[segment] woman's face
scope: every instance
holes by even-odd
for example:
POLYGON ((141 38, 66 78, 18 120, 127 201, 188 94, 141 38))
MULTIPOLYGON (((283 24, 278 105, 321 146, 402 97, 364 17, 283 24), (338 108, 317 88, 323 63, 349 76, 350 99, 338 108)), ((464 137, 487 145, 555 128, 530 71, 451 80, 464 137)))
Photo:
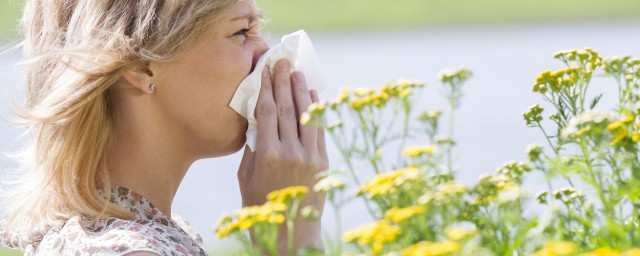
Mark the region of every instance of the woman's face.
POLYGON ((269 48, 259 33, 260 16, 253 0, 238 0, 214 26, 207 31, 196 44, 182 57, 174 61, 166 63, 152 63, 150 67, 154 74, 153 81, 157 86, 154 97, 159 97, 163 114, 169 122, 168 136, 182 139, 188 149, 199 157, 209 157, 226 155, 237 151, 245 144, 245 135, 248 125, 246 120, 228 106, 238 86, 247 75, 251 73, 257 60, 269 48))

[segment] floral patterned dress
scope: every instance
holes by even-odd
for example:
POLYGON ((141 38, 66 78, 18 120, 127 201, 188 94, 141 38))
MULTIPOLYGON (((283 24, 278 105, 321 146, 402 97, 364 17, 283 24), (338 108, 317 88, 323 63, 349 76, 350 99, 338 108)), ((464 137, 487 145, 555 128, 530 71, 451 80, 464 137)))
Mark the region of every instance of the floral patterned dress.
MULTIPOLYGON (((119 219, 114 217, 95 220, 90 220, 80 215, 71 218, 61 225, 50 229, 40 239, 24 248, 26 255, 72 255, 76 256, 91 255, 123 255, 133 252, 149 252, 161 255, 206 255, 202 239, 194 230, 190 224, 174 213, 172 219, 160 212, 154 205, 140 195, 128 189, 120 187, 113 187, 111 201, 124 209, 128 209, 137 215, 131 220, 119 219)), ((9 234, 0 226, 0 245, 7 247, 16 247, 11 241, 9 234)))

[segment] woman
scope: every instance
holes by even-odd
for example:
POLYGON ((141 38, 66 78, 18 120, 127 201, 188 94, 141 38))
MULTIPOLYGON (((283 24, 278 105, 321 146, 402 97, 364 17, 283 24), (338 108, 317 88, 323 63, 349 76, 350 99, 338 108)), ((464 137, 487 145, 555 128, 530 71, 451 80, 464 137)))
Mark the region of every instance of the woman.
MULTIPOLYGON (((0 237, 5 244, 25 249, 27 255, 205 255, 205 247, 180 218, 171 215, 171 203, 183 177, 192 163, 198 159, 228 155, 242 149, 248 122, 227 106, 237 87, 253 69, 258 59, 268 48, 259 32, 260 14, 253 0, 183 0, 113 1, 26 0, 22 25, 25 38, 23 49, 27 60, 26 105, 20 115, 33 138, 23 157, 22 171, 27 175, 23 186, 9 197, 9 208, 0 237)), ((328 163, 323 132, 316 128, 298 125, 297 118, 317 97, 317 93, 308 91, 303 74, 296 72, 290 74, 288 62, 282 60, 276 64, 274 75, 265 70, 257 108, 258 136, 255 154, 246 147, 238 172, 243 207, 263 203, 266 194, 276 189, 294 185, 313 186, 316 172, 328 168, 328 163)), ((296 247, 321 247, 320 222, 300 220, 296 225, 296 247)), ((310 193, 304 203, 323 210, 325 198, 322 194, 310 193)), ((282 227, 280 236, 283 252, 286 245, 286 227, 282 227)))

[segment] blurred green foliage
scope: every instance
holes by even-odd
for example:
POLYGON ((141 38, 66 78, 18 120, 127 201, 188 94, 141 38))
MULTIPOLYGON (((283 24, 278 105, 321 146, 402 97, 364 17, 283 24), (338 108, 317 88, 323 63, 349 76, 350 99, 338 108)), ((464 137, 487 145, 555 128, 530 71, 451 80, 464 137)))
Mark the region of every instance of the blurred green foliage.
MULTIPOLYGON (((474 0, 323 0, 256 0, 270 22, 268 29, 279 31, 304 28, 308 30, 339 31, 358 29, 413 28, 440 26, 461 26, 511 23, 580 21, 620 19, 640 19, 640 1, 635 0, 474 0)), ((23 0, 1 0, 0 5, 0 39, 8 40, 17 36, 16 23, 20 16, 23 0)))
POLYGON ((7 248, 0 247, 0 255, 7 256, 19 256, 23 254, 20 251, 7 249, 7 248))
POLYGON ((398 27, 415 28, 434 26, 460 26, 511 23, 579 21, 621 19, 640 19, 640 1, 635 0, 473 0, 323 0, 256 0, 264 11, 267 18, 271 20, 271 29, 278 30, 286 30, 303 28, 309 30, 337 30, 394 28, 398 27))
POLYGON ((21 16, 21 12, 22 0, 2 0, 0 3, 0 41, 6 41, 16 37, 17 33, 17 22, 21 16))

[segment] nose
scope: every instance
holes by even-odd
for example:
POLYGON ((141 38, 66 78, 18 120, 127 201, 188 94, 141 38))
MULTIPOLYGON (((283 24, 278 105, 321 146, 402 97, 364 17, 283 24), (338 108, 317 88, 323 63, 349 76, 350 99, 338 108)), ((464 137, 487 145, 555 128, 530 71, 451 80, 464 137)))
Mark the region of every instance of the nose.
POLYGON ((262 55, 268 51, 269 47, 265 40, 261 38, 254 52, 253 59, 252 67, 251 70, 253 71, 255 68, 259 59, 262 55))

